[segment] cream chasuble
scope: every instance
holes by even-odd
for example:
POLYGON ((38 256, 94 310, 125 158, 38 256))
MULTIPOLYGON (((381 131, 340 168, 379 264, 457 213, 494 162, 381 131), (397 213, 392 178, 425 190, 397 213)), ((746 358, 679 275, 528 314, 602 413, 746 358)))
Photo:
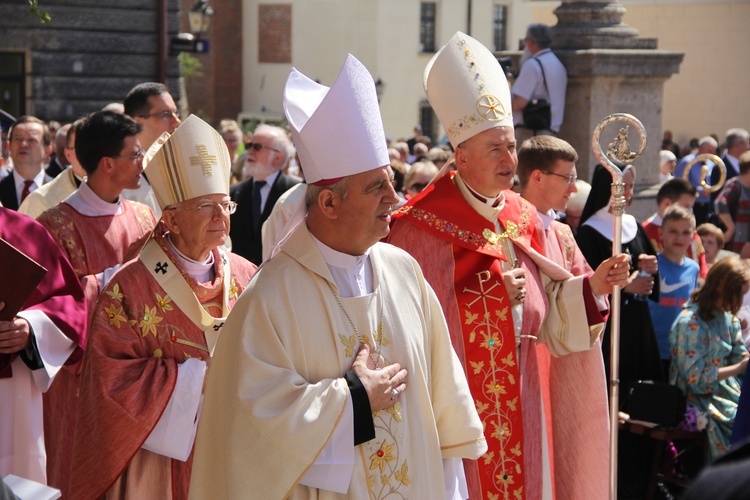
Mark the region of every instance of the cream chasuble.
POLYGON ((350 392, 342 374, 351 368, 360 343, 325 280, 339 293, 335 281, 305 224, 301 224, 284 243, 279 254, 264 265, 229 315, 213 359, 198 433, 190 494, 192 498, 240 498, 249 495, 259 498, 445 498, 443 458, 479 457, 487 448, 462 369, 451 346, 439 303, 414 260, 390 245, 378 244, 371 248, 373 294, 340 299, 360 333, 372 340, 382 321, 382 354, 389 363, 397 362, 408 370, 407 389, 394 407, 373 414, 377 438, 355 447, 355 465, 347 494, 339 494, 299 484, 340 424, 350 392))

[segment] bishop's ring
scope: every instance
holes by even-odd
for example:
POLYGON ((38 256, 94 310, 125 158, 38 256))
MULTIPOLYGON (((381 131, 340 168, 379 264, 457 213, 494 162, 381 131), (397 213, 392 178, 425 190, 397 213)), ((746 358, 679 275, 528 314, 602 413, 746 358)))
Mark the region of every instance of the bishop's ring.
POLYGON ((400 395, 398 390, 394 388, 392 388, 392 395, 391 399, 394 400, 398 399, 399 395, 400 395))

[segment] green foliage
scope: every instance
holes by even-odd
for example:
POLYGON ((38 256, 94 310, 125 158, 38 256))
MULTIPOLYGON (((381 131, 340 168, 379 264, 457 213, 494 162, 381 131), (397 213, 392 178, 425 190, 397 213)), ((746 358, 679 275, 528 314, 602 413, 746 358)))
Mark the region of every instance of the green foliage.
POLYGON ((43 24, 51 21, 51 16, 46 12, 40 9, 38 5, 38 0, 28 0, 30 11, 31 14, 37 17, 39 21, 43 24))
POLYGON ((201 77, 205 76, 202 63, 198 58, 193 56, 187 52, 180 52, 178 56, 182 71, 182 75, 186 80, 195 77, 201 77))

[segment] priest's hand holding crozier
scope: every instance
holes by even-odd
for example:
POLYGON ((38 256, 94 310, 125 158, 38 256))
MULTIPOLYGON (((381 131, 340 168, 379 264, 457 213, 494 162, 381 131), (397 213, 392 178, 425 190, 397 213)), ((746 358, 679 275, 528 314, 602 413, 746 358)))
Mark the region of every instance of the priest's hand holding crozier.
POLYGON ((503 278, 504 284, 512 305, 522 304, 526 296, 526 291, 525 287, 526 283, 524 271, 522 268, 513 268, 503 273, 503 278))
POLYGON ((370 358, 370 347, 363 343, 351 368, 362 383, 366 390, 372 411, 380 411, 394 406, 407 387, 404 383, 408 372, 397 363, 380 368, 371 369, 368 365, 370 358))
POLYGON ((592 291, 595 296, 601 296, 612 293, 613 286, 625 287, 630 282, 630 256, 624 252, 604 260, 590 277, 589 281, 592 291))

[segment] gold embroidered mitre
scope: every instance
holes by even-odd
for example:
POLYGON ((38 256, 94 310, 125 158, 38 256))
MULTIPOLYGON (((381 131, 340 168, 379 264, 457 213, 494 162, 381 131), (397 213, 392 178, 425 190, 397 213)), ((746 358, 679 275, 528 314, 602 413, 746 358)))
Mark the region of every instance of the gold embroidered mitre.
POLYGON ((513 127, 510 89, 505 75, 495 56, 480 42, 461 32, 457 32, 445 46, 441 48, 427 64, 423 79, 424 87, 429 101, 454 147, 483 131, 500 126, 513 127))
POLYGON ((171 135, 165 132, 150 148, 146 156, 146 174, 153 188, 161 208, 208 194, 229 194, 229 183, 231 164, 229 153, 222 137, 213 127, 195 115, 190 115, 171 135))

